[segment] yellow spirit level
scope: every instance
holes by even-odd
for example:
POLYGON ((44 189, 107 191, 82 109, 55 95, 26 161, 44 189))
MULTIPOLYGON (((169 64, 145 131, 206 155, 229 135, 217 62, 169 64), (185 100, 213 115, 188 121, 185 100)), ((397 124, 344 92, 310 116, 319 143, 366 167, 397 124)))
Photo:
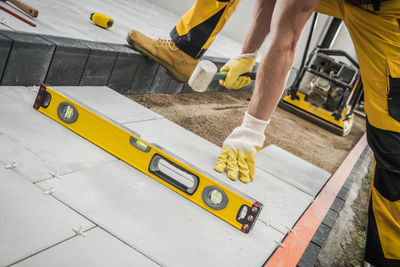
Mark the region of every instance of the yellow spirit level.
POLYGON ((258 218, 263 205, 249 197, 225 184, 216 182, 210 175, 168 151, 156 144, 150 144, 141 139, 138 134, 98 112, 90 109, 67 95, 63 95, 48 87, 42 85, 38 93, 33 107, 37 110, 108 152, 171 189, 235 227, 246 233, 250 231, 258 218))

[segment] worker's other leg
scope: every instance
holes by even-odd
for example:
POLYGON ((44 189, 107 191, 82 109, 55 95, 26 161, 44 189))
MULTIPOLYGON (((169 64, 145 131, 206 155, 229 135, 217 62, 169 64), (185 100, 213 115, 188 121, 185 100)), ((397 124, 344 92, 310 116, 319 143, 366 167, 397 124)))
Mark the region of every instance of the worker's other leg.
POLYGON ((374 175, 371 185, 369 211, 369 217, 367 239, 365 255, 365 260, 375 266, 400 266, 400 132, 395 132, 382 130, 371 126, 367 121, 367 132, 368 142, 374 154, 376 162, 375 166, 374 175))
MULTIPOLYGON (((255 89, 251 99, 248 111, 252 116, 262 120, 268 120, 275 109, 282 93, 286 76, 293 62, 297 43, 304 26, 320 0, 304 0, 300 1, 290 0, 277 0, 275 4, 270 27, 269 42, 262 60, 259 66, 255 83, 255 89)), ((254 34, 258 33, 255 30, 254 34)))
POLYGON ((190 10, 184 15, 182 17, 174 29, 171 31, 170 35, 172 39, 179 48, 194 58, 198 59, 205 53, 215 39, 216 35, 220 32, 227 21, 236 9, 241 0, 197 0, 190 10))
POLYGON ((172 77, 181 82, 187 82, 198 63, 200 58, 208 48, 225 24, 227 20, 239 4, 240 0, 197 0, 193 6, 180 20, 171 32, 172 40, 152 39, 137 31, 133 30, 128 33, 127 41, 131 47, 141 52, 165 67, 172 77))

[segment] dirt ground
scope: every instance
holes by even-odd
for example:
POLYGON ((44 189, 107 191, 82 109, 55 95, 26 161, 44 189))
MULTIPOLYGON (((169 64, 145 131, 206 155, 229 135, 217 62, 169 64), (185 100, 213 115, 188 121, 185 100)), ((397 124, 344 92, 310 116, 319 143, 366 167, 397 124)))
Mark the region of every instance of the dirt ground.
MULTIPOLYGON (((130 98, 183 127, 215 144, 220 146, 234 128, 240 125, 249 102, 252 92, 235 92, 223 93, 219 92, 179 94, 175 95, 154 94, 138 95, 131 95, 130 98)), ((264 146, 274 144, 323 169, 331 173, 335 171, 348 153, 365 131, 365 120, 356 116, 351 133, 344 137, 338 136, 288 112, 278 107, 271 120, 270 124, 266 130, 266 139, 264 146)))

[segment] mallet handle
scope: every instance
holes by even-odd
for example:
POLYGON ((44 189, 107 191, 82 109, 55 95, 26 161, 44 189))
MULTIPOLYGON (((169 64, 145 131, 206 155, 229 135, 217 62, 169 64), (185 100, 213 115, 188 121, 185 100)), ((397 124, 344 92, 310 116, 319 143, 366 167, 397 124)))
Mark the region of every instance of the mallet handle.
MULTIPOLYGON (((214 80, 221 80, 219 79, 225 80, 225 79, 227 75, 227 73, 216 73, 214 77, 214 80)), ((239 76, 242 76, 249 77, 253 80, 255 80, 256 76, 256 72, 248 72, 246 73, 245 73, 239 76)))

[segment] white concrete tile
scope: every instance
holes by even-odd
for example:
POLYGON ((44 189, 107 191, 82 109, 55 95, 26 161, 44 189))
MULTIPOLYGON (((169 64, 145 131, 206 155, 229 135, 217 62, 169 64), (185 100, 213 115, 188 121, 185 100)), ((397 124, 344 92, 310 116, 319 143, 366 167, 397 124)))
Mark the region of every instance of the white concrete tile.
POLYGON ((31 255, 75 235, 73 228, 78 228, 82 226, 84 230, 94 226, 91 222, 81 216, 51 196, 43 194, 43 191, 14 172, 6 169, 0 164, 0 266, 5 266, 31 255))
POLYGON ((100 226, 137 249, 150 258, 154 259, 163 266, 261 266, 276 247, 275 241, 281 241, 283 237, 281 233, 259 221, 255 225, 251 233, 245 234, 195 204, 128 165, 119 161, 92 168, 86 169, 66 176, 65 180, 51 179, 37 184, 44 189, 55 187, 55 196, 89 218, 100 226))
POLYGON ((331 175, 330 173, 278 147, 274 145, 271 145, 257 152, 257 166, 269 173, 289 183, 314 197, 315 197, 324 185, 331 175))
POLYGON ((77 236, 42 252, 14 265, 16 267, 27 267, 31 266, 50 267, 90 266, 103 267, 117 266, 119 267, 138 266, 142 267, 159 266, 159 265, 111 235, 100 228, 98 227, 85 232, 86 237, 81 236, 77 236))
POLYGON ((165 119, 161 120, 125 124, 125 126, 141 134, 143 139, 149 142, 153 142, 158 144, 192 164, 211 174, 221 183, 225 183, 246 194, 264 204, 264 208, 259 218, 265 222, 270 222, 279 229, 283 231, 287 228, 291 228, 309 205, 312 200, 311 196, 257 167, 256 176, 254 182, 248 184, 244 184, 239 181, 234 182, 228 179, 225 173, 221 174, 213 170, 220 148, 206 140, 165 119))
POLYGON ((117 160, 115 158, 101 149, 39 112, 33 109, 33 103, 37 93, 26 87, 17 87, 1 86, 0 91, 0 161, 7 164, 13 161, 17 162, 17 167, 15 171, 31 181, 36 181, 50 177, 49 172, 56 172, 61 175, 109 161, 117 160))
POLYGON ((0 30, 15 31, 4 23, 7 23, 5 22, 3 17, 1 15, 0 18, 0 30))
POLYGON ((114 121, 121 123, 133 122, 147 120, 160 119, 162 116, 133 101, 121 94, 107 87, 101 87, 87 86, 83 87, 73 86, 70 87, 66 86, 61 86, 59 87, 50 87, 53 89, 65 95, 68 95, 81 102, 85 105, 102 113, 114 121))

